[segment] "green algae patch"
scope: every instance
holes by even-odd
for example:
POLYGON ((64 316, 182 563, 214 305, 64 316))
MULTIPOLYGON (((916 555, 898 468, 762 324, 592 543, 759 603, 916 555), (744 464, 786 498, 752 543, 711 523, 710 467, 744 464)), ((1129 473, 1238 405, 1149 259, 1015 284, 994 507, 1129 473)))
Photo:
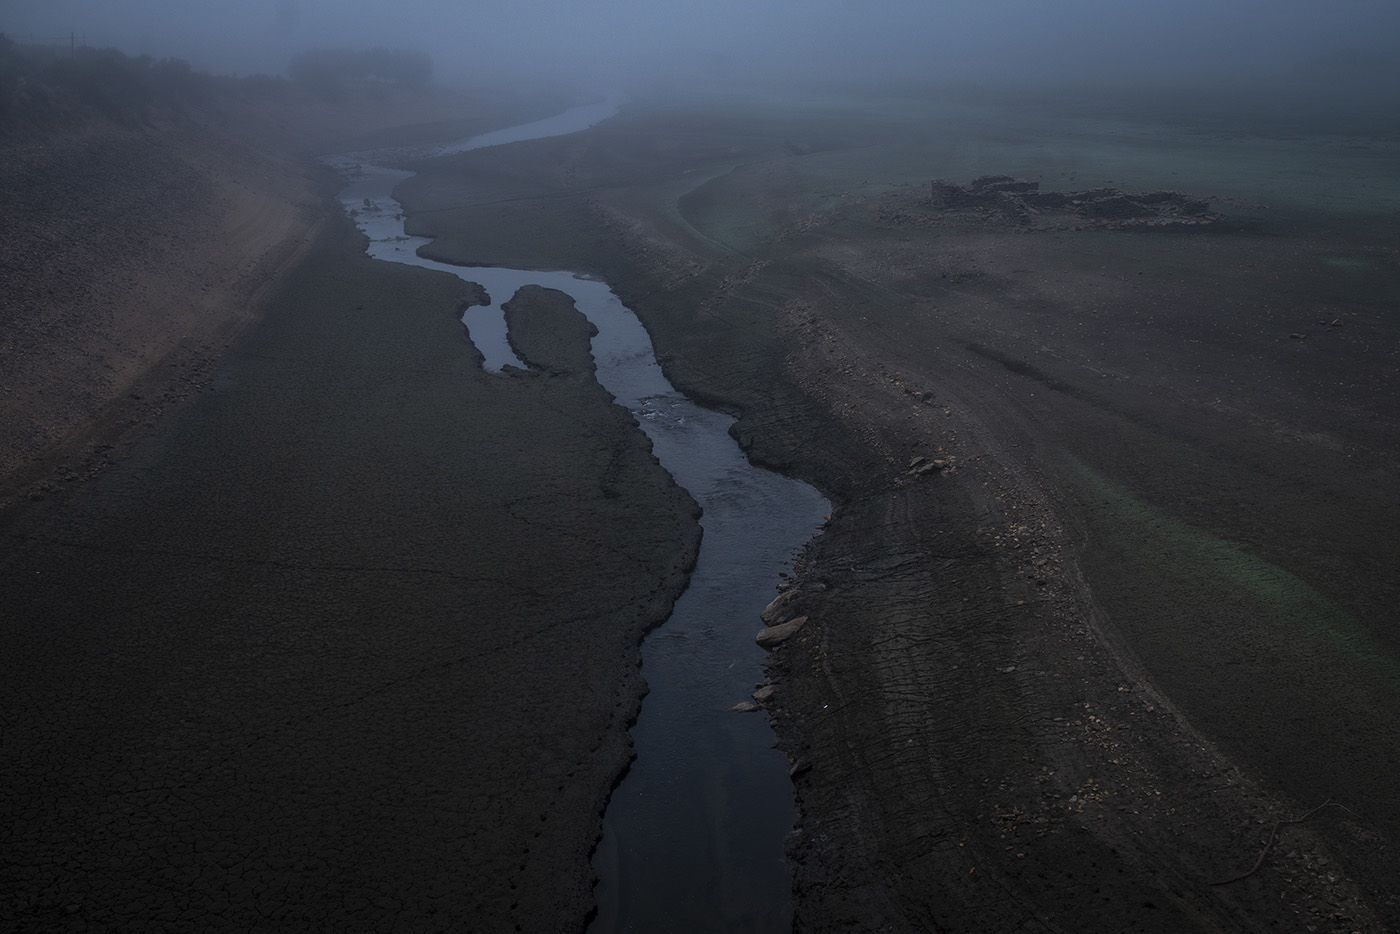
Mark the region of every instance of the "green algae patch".
POLYGON ((1400 665, 1357 614, 1298 575, 1240 543, 1171 515, 1071 456, 1067 474, 1078 490, 1087 538, 1081 557, 1085 578, 1111 626, 1178 710, 1245 770, 1299 801, 1342 800, 1366 808, 1390 796, 1399 760, 1393 726, 1400 714, 1400 665))
POLYGON ((1082 461, 1073 458, 1074 473, 1093 500, 1091 507, 1125 529, 1166 580, 1206 593, 1223 589, 1235 592, 1236 599, 1219 605, 1248 609, 1244 602, 1253 603, 1253 616, 1270 624, 1279 638, 1302 636, 1386 677, 1394 687, 1400 684, 1400 662, 1386 653, 1383 646, 1344 607, 1291 572, 1263 558, 1246 547, 1175 518, 1130 493, 1082 461))

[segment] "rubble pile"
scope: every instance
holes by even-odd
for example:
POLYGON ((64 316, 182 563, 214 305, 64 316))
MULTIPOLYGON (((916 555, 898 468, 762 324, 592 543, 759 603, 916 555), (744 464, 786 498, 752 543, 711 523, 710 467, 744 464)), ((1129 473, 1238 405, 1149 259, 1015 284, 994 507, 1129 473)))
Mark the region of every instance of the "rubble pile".
POLYGON ((1159 225, 1168 224, 1206 224, 1216 219, 1207 202, 1169 191, 1132 194, 1113 188, 1101 188, 1075 192, 1040 191, 1040 182, 1023 180, 1003 175, 989 175, 976 178, 967 187, 936 179, 930 184, 929 205, 940 211, 973 211, 985 215, 1001 215, 1023 224, 1033 224, 1046 215, 1073 215, 1090 223, 1159 225))

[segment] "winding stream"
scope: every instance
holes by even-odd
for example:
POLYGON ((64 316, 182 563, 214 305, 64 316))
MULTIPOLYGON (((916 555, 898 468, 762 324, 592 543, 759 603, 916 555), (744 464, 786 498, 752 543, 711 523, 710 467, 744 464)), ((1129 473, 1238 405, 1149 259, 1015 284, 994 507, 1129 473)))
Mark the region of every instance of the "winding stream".
MULTIPOLYGON (((412 174, 371 163, 362 153, 331 160, 349 179, 339 198, 369 240, 368 254, 378 259, 443 271, 486 287, 493 304, 469 309, 462 317, 490 372, 521 364, 508 345, 501 306, 523 285, 536 284, 566 292, 598 330, 591 344, 600 384, 636 417, 661 463, 703 507, 703 539, 695 570, 671 617, 642 644, 642 670, 650 688, 632 735, 637 758, 609 801, 596 857, 598 911, 590 931, 786 931, 791 925, 790 880, 783 842, 793 823, 793 799, 785 758, 775 750, 766 716, 729 710, 761 681, 763 653, 753 642, 759 612, 773 596, 780 577, 829 511, 829 505, 813 487, 751 465, 727 432, 734 419, 695 404, 669 384, 657 363, 649 334, 604 282, 563 272, 456 266, 422 258, 417 252, 429 239, 405 236, 402 208, 393 197, 394 186, 412 174)), ((438 156, 584 130, 618 112, 615 103, 575 108, 552 118, 467 139, 432 151, 438 156)))

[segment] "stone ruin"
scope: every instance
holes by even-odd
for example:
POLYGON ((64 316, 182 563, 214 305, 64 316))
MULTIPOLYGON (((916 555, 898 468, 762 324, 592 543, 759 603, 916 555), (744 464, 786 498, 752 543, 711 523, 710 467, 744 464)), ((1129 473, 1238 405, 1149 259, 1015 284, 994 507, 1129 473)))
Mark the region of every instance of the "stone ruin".
POLYGON ((999 214, 1024 224, 1034 223, 1042 215, 1072 215, 1086 222, 1105 224, 1205 224, 1214 220, 1207 202, 1169 191, 1131 194, 1110 187, 1074 192, 1046 192, 1040 190, 1040 182, 1020 180, 1006 175, 987 175, 974 179, 967 187, 935 179, 930 186, 930 206, 941 211, 973 211, 983 214, 999 214))

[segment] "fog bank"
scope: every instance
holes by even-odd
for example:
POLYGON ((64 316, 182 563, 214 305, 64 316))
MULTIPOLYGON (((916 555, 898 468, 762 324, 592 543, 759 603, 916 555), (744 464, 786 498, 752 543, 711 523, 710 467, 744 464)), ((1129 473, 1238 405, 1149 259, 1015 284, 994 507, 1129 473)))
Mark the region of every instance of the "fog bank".
POLYGON ((439 80, 451 83, 500 81, 574 84, 581 89, 620 90, 639 85, 865 85, 884 82, 1087 83, 1091 84, 1236 82, 1251 85, 1293 79, 1346 87, 1346 93, 1391 94, 1400 76, 1400 5, 1393 0, 1141 0, 1059 0, 885 0, 869 4, 845 0, 712 0, 702 3, 658 0, 401 0, 393 4, 358 0, 247 0, 239 3, 169 0, 9 0, 0 16, 0 31, 60 41, 69 35, 132 52, 178 56, 215 71, 280 73, 295 53, 311 48, 378 45, 420 49, 432 54, 439 80))

